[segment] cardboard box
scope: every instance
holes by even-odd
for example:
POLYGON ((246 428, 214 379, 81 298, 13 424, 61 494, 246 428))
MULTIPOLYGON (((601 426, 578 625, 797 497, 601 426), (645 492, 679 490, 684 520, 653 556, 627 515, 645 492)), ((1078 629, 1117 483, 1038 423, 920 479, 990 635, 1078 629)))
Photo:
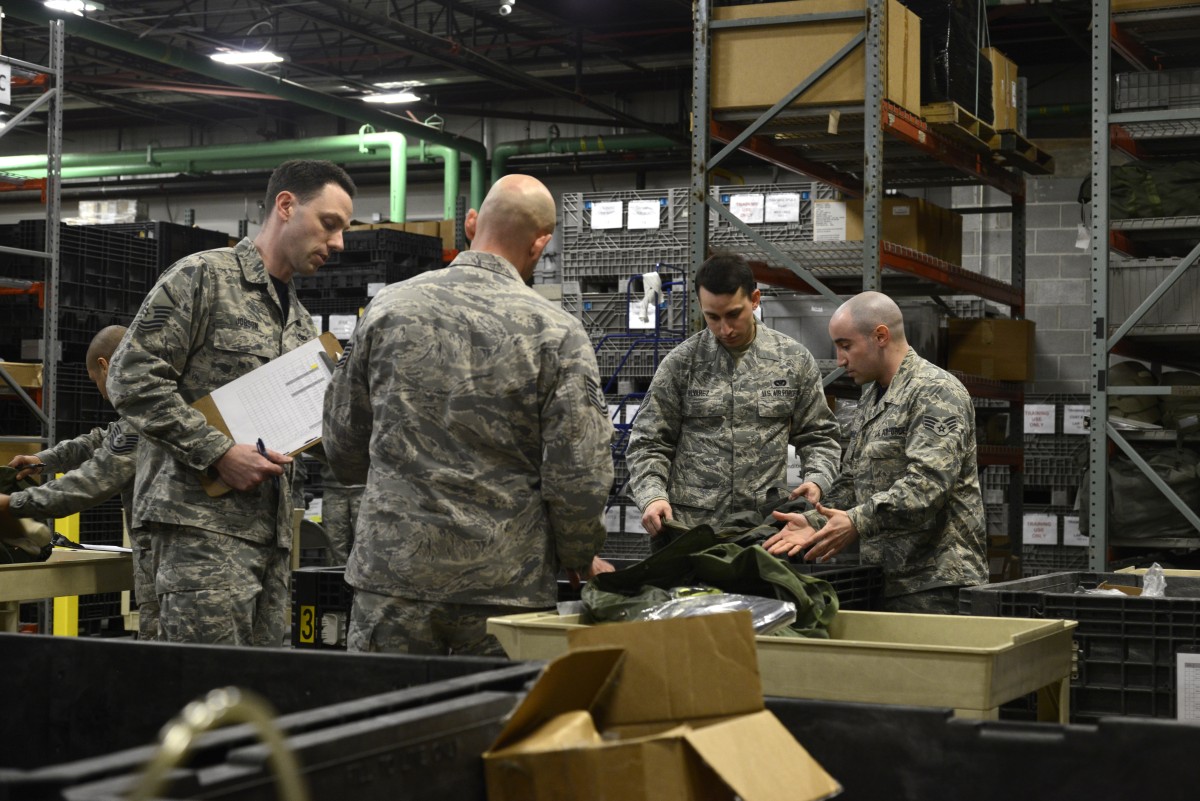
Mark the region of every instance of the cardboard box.
MULTIPOLYGON (((43 363, 0 362, 0 365, 19 386, 25 389, 40 389, 43 384, 43 363)), ((13 394, 6 382, 0 382, 0 394, 13 394)))
POLYGON ((408 222, 403 224, 403 230, 411 233, 435 237, 440 237, 440 221, 426 221, 422 222, 408 222))
POLYGON ((1033 321, 998 319, 949 319, 948 324, 948 351, 947 368, 989 379, 1006 381, 1029 382, 1035 380, 1035 355, 1034 348, 1035 326, 1033 321))
POLYGON ((455 224, 455 220, 451 219, 439 222, 439 234, 442 240, 444 250, 457 250, 455 224))
POLYGON ((993 128, 1002 131, 1010 130, 1014 131, 1018 130, 1019 118, 1017 107, 1017 81, 1018 77, 1016 65, 997 49, 989 47, 980 50, 992 65, 992 105, 994 113, 993 128))
POLYGON ((764 707, 755 654, 755 639, 748 612, 584 628, 570 632, 568 653, 551 663, 484 756, 489 801, 541 801, 549 799, 647 801, 662 799, 743 799, 747 801, 807 801, 835 796, 842 789, 764 707))
MULTIPOLYGON (((771 696, 951 708, 966 716, 996 718, 1000 705, 1047 686, 1062 690, 1059 698, 1047 698, 1052 705, 1041 719, 1068 721, 1070 700, 1065 690, 1072 667, 1072 632, 1076 621, 840 611, 829 627, 829 640, 763 636, 755 639, 763 691, 771 696)), ((588 627, 580 624, 577 615, 531 613, 490 619, 487 627, 513 659, 550 659, 564 652, 576 630, 591 629, 597 632, 632 625, 623 623, 588 627)))
MULTIPOLYGON (((884 197, 881 232, 883 240, 926 254, 958 266, 962 264, 962 216, 921 199, 884 197)), ((863 200, 846 200, 846 241, 863 241, 863 200)))
MULTIPOLYGON (((865 18, 718 30, 713 31, 710 105, 713 110, 731 110, 774 106, 866 27, 865 18)), ((896 0, 889 0, 885 36, 886 68, 885 97, 908 110, 920 112, 920 19, 896 0)), ((793 106, 808 106, 862 104, 864 99, 865 49, 860 44, 796 100, 793 106)), ((714 8, 713 19, 724 20, 863 10, 864 0, 793 0, 782 2, 714 8)))

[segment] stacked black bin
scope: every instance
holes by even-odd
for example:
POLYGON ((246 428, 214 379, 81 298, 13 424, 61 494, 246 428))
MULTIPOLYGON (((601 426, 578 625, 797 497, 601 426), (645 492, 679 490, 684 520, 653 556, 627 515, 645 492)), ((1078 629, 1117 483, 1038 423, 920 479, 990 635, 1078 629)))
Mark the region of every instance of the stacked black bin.
POLYGON ((921 54, 921 101, 923 105, 944 102, 953 102, 985 123, 992 124, 994 117, 992 102, 992 69, 990 61, 979 52, 986 39, 982 34, 986 28, 985 5, 977 0, 900 0, 920 18, 921 54))

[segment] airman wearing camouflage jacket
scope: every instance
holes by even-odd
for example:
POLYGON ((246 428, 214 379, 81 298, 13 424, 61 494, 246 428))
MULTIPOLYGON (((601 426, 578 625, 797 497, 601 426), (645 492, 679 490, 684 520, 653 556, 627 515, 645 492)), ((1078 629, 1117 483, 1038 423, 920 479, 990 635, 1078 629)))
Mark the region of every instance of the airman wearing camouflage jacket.
POLYGON ((558 567, 585 568, 604 542, 605 530, 600 517, 612 479, 611 428, 600 393, 596 362, 583 326, 525 286, 515 268, 497 255, 467 251, 446 268, 387 287, 374 298, 357 327, 326 395, 323 445, 335 473, 344 484, 365 483, 346 582, 363 591, 418 600, 537 607, 555 603, 558 567))
POLYGON ((804 483, 822 493, 828 490, 836 473, 839 456, 838 425, 823 396, 820 373, 810 352, 791 338, 758 324, 753 315, 761 297, 748 266, 742 258, 724 253, 708 259, 697 273, 697 296, 708 326, 669 353, 655 373, 648 395, 638 410, 626 454, 632 495, 643 513, 643 525, 654 535, 659 522, 653 510, 668 503, 672 520, 690 526, 708 523, 719 528, 732 513, 759 510, 773 490, 786 497, 793 488, 787 486, 788 445, 794 446, 803 463, 804 483))
POLYGON ((988 581, 985 520, 977 472, 977 451, 973 404, 961 381, 909 350, 881 400, 876 400, 876 383, 865 384, 852 426, 840 476, 824 502, 827 506, 846 510, 859 533, 862 562, 884 566, 886 596, 897 596, 934 589, 982 584, 988 581))

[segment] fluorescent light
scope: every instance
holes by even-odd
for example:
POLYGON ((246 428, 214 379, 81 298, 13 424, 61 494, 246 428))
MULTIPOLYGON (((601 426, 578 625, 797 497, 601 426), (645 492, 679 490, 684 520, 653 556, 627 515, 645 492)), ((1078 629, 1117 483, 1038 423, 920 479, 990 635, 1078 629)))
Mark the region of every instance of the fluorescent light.
POLYGON ((209 58, 220 63, 236 65, 243 65, 277 63, 284 61, 283 57, 268 50, 258 51, 227 51, 211 54, 209 58))
POLYGON ((378 94, 364 96, 362 100, 369 103, 390 104, 412 103, 421 100, 420 96, 410 91, 401 91, 401 92, 378 94))
POLYGON ((81 16, 86 12, 90 12, 104 9, 103 5, 92 0, 45 0, 44 5, 53 10, 68 12, 77 15, 81 16))

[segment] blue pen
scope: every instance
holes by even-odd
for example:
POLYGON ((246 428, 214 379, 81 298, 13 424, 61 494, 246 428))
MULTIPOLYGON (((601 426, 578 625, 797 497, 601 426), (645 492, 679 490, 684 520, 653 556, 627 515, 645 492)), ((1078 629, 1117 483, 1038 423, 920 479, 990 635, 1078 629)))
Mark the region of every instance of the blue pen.
MULTIPOLYGON (((265 445, 262 439, 258 438, 256 445, 258 453, 270 462, 265 445)), ((279 476, 271 476, 275 487, 279 488, 279 476)))

